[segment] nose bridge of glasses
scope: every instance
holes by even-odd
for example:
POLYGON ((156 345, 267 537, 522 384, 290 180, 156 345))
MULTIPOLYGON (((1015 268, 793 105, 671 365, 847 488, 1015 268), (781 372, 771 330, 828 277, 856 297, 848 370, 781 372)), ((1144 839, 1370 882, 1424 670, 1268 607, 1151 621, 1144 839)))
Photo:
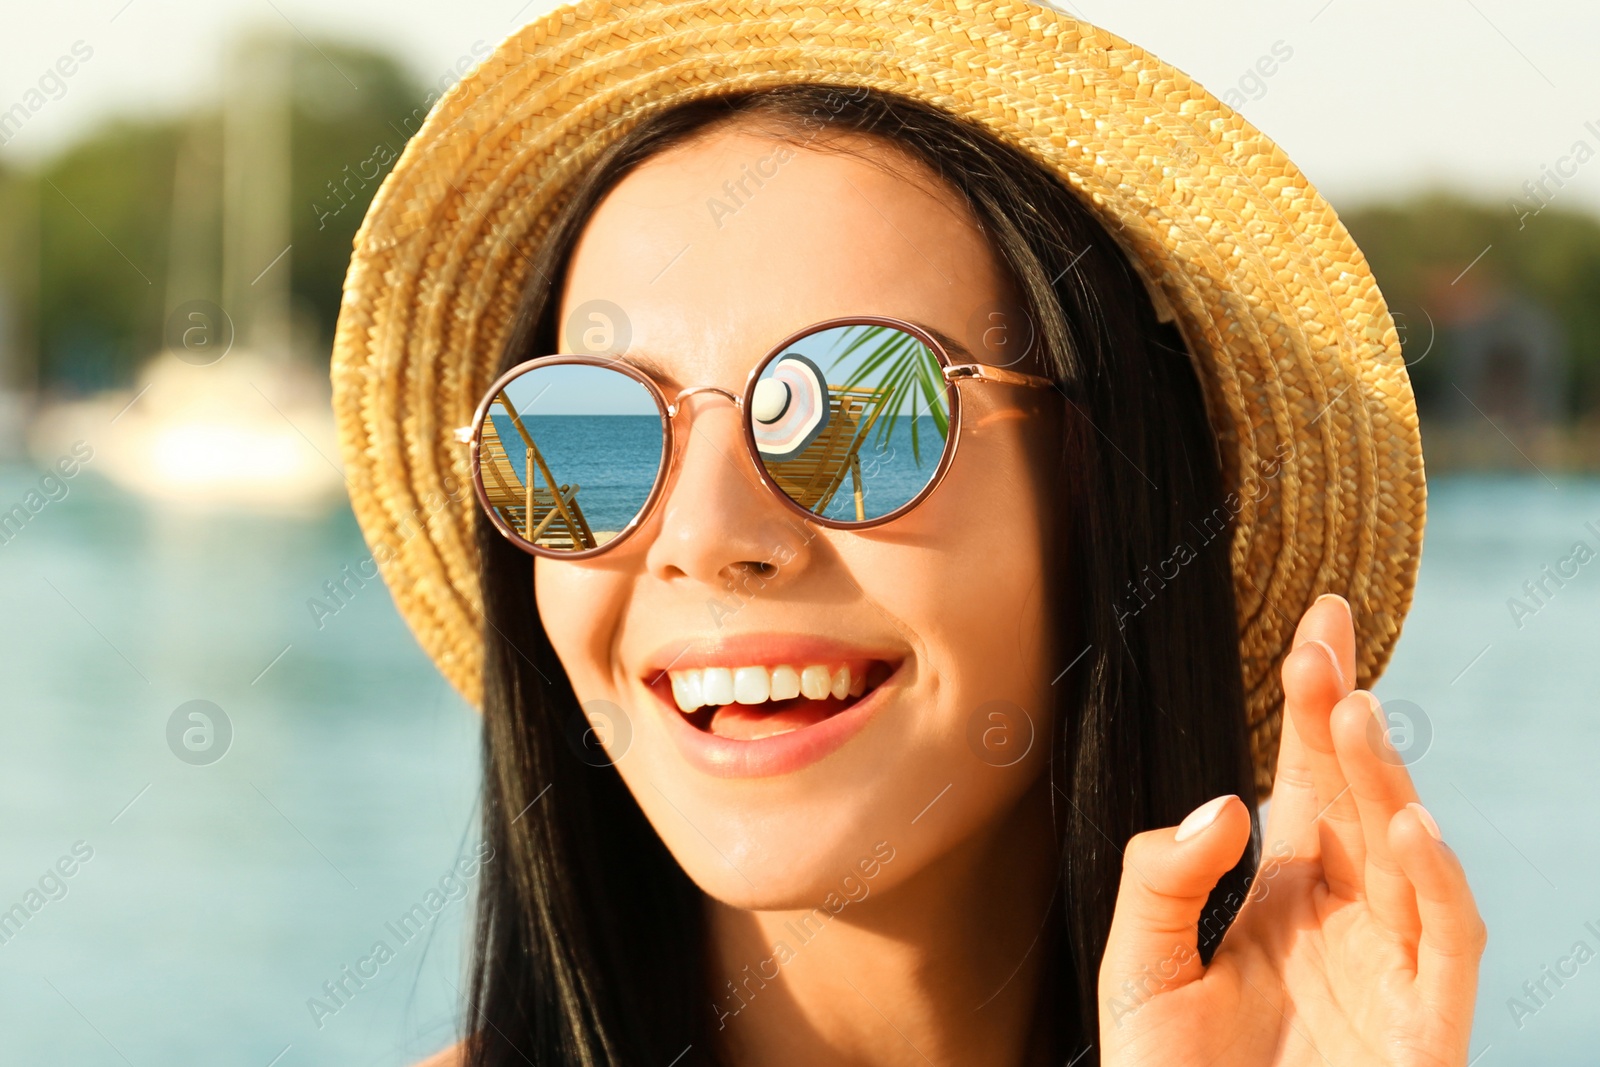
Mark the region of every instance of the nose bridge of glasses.
POLYGON ((714 386, 705 385, 691 387, 681 390, 667 407, 668 416, 675 416, 681 409, 684 401, 687 397, 699 393, 717 393, 729 399, 736 408, 742 408, 742 402, 740 397, 724 389, 714 386))

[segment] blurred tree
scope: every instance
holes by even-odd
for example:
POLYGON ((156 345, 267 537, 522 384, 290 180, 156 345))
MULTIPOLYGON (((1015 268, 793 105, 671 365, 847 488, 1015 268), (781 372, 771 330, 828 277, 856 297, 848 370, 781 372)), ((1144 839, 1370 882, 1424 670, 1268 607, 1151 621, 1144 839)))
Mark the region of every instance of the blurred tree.
MULTIPOLYGON (((39 377, 47 384, 76 391, 125 384, 161 345, 168 306, 196 296, 220 297, 221 159, 222 119, 215 100, 204 109, 170 120, 112 122, 32 174, 0 174, 0 284, 26 293, 7 278, 27 277, 28 233, 37 225, 37 296, 18 310, 27 318, 21 335, 37 339, 39 377), (26 207, 37 203, 37 219, 26 207)), ((365 49, 296 38, 289 42, 291 79, 289 211, 293 302, 307 345, 326 359, 354 234, 370 200, 422 115, 426 91, 391 57, 365 49)))
POLYGON ((24 309, 35 307, 38 267, 37 229, 34 223, 38 214, 34 199, 36 183, 17 172, 0 165, 0 394, 10 390, 29 390, 36 384, 37 368, 34 354, 36 347, 31 335, 32 315, 24 315, 24 309))
POLYGON ((1453 363, 1457 356, 1449 325, 1473 319, 1486 303, 1519 295, 1551 312, 1564 335, 1567 359, 1563 392, 1567 416, 1600 417, 1600 218, 1550 206, 1535 214, 1436 194, 1397 203, 1372 205, 1340 213, 1341 217, 1368 258, 1388 305, 1396 315, 1422 414, 1437 412, 1452 386, 1453 363))
POLYGON ((324 45, 317 50, 300 43, 293 53, 293 90, 291 200, 293 255, 293 295, 316 316, 319 352, 329 351, 354 236, 373 196, 424 115, 425 90, 392 59, 378 53, 324 45))
POLYGON ((177 123, 117 122, 55 160, 35 176, 40 240, 37 324, 42 379, 77 390, 92 390, 126 382, 136 365, 159 347, 164 308, 168 213, 172 199, 173 162, 180 129, 177 123))

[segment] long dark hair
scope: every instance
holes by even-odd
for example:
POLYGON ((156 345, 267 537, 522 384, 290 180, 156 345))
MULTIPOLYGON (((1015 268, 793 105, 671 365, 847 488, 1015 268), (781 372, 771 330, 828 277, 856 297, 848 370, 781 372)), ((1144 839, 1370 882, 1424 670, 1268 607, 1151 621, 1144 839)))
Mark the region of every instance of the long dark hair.
MULTIPOLYGON (((589 215, 606 193, 641 160, 736 117, 758 121, 775 135, 822 146, 819 129, 871 134, 912 153, 964 197, 1007 268, 1042 343, 1042 369, 1059 383, 1073 417, 1064 418, 1054 500, 1065 548, 1046 591, 1063 625, 1087 651, 1059 683, 1050 774, 1060 845, 1059 882, 1045 972, 1058 1063, 1097 1041, 1096 977, 1114 906, 1123 842, 1141 830, 1174 824, 1206 798, 1235 792, 1254 810, 1255 792, 1245 718, 1228 530, 1211 539, 1170 578, 1153 575, 1223 502, 1219 452, 1194 368, 1177 330, 1163 323, 1122 252, 1072 190, 1038 162, 974 124, 913 98, 867 89, 807 83, 705 98, 648 115, 604 151, 580 178, 534 254, 530 280, 502 368, 555 350, 559 299, 570 256, 589 215)), ((485 617, 483 834, 496 855, 481 878, 466 1032, 467 1063, 477 1067, 522 1064, 627 1067, 648 1063, 715 1064, 701 894, 664 846, 614 768, 581 758, 568 740, 583 713, 536 612, 530 558, 483 521, 477 523, 485 617)), ((1256 864, 1258 837, 1213 894, 1198 946, 1208 960, 1256 864)))

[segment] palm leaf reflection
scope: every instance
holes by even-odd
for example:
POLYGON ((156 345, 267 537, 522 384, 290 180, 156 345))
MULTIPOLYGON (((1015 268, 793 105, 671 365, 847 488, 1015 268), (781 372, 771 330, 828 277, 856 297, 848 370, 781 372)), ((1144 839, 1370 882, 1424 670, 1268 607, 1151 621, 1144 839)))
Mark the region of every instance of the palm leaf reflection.
POLYGON ((908 413, 914 460, 920 465, 917 415, 931 415, 940 436, 940 448, 948 436, 949 420, 944 399, 946 387, 940 364, 931 350, 916 338, 900 330, 886 326, 860 325, 848 328, 843 336, 844 348, 834 360, 835 366, 860 352, 859 361, 842 387, 846 388, 870 381, 877 394, 868 403, 871 418, 863 418, 863 424, 876 423, 877 435, 876 447, 881 450, 892 434, 898 416, 908 413))

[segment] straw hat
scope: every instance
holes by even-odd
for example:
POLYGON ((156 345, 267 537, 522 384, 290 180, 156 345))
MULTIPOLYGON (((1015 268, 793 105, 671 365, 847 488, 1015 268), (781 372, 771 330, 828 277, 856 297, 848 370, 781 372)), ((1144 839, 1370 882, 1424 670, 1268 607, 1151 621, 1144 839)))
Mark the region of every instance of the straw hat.
POLYGON ((1344 594, 1356 610, 1358 685, 1370 685, 1387 661, 1412 597, 1424 521, 1425 489, 1416 411, 1397 332, 1365 260, 1330 207, 1275 144, 1184 74, 1110 34, 1049 8, 1018 0, 848 0, 821 5, 791 0, 602 0, 561 7, 516 32, 440 100, 380 188, 356 237, 332 358, 334 403, 355 514, 398 605, 425 650, 468 701, 480 702, 481 620, 472 526, 478 520, 465 453, 453 437, 492 380, 525 279, 527 257, 584 164, 651 111, 712 92, 806 82, 861 85, 921 99, 978 122, 1055 170, 1092 205, 1139 270, 1164 316, 1174 317, 1199 367, 1238 525, 1231 549, 1257 785, 1270 790, 1282 700, 1278 669, 1301 613, 1324 591, 1344 594))

